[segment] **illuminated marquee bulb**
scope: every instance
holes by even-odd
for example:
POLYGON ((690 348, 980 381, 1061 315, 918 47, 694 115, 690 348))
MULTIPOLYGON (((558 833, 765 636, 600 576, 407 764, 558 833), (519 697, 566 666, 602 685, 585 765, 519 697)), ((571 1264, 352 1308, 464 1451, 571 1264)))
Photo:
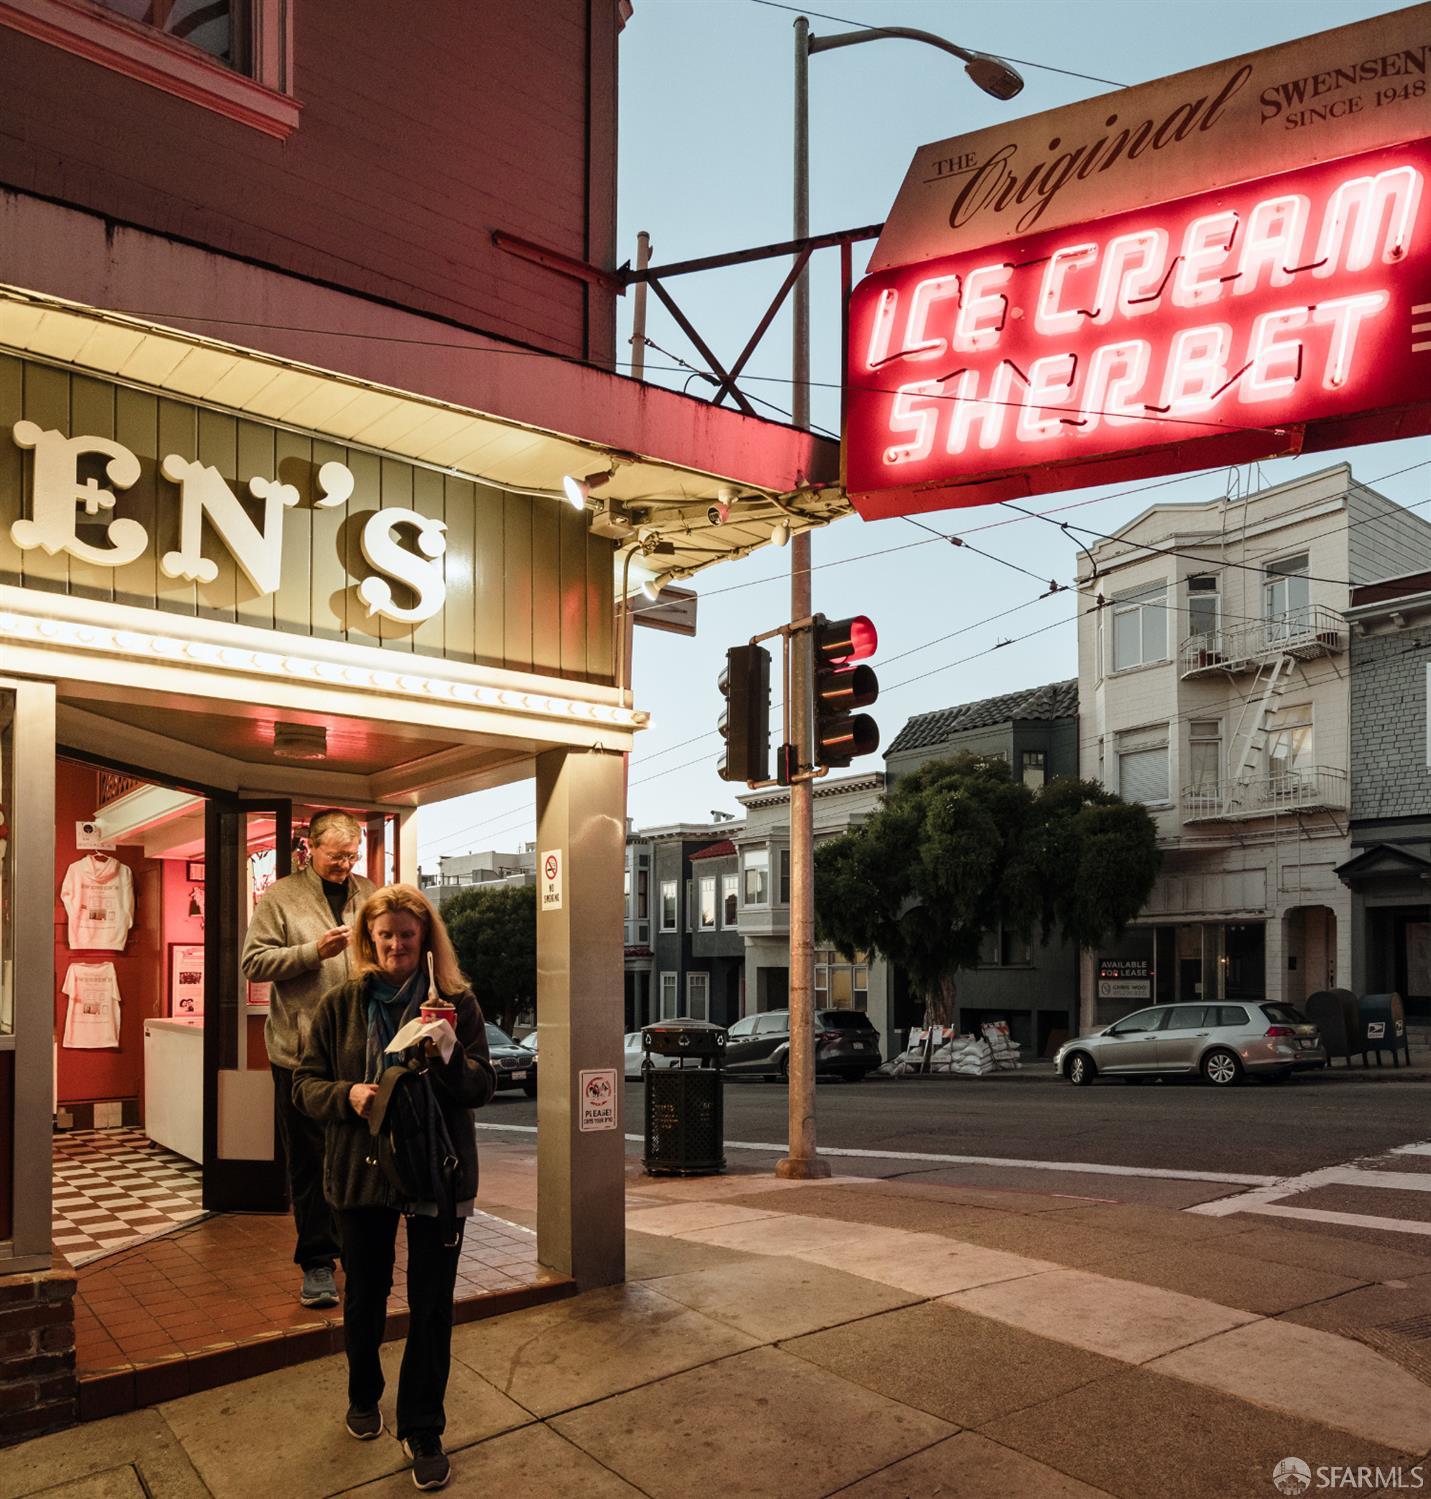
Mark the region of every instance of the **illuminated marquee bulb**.
POLYGON ((889 358, 889 349, 893 331, 895 313, 898 305, 898 292, 887 287, 880 292, 876 305, 866 357, 867 368, 876 369, 889 358))
POLYGON ((959 294, 960 278, 952 274, 924 279, 918 283, 911 298, 908 324, 906 328, 904 345, 900 352, 901 356, 910 359, 931 359, 945 353, 949 346, 949 339, 929 333, 927 325, 931 304, 959 294))
POLYGON ((1166 230, 1158 227, 1117 236, 1111 240, 1103 254, 1096 297, 1094 322, 1105 325, 1114 318, 1136 317, 1155 311, 1161 301, 1160 288, 1166 273, 1169 237, 1166 230))
POLYGON ((1335 390, 1345 386, 1353 360, 1361 322, 1383 310, 1389 303, 1389 294, 1383 290, 1329 300, 1312 309, 1312 322, 1321 325, 1330 324, 1332 328, 1331 342, 1323 375, 1323 384, 1326 389, 1335 390))
POLYGON ((955 325, 954 350, 970 353, 997 345, 1008 311, 1008 300, 1000 289, 1007 286, 1013 274, 1013 266, 1002 263, 975 269, 967 275, 955 325))
POLYGON ((1410 165, 1351 179, 1339 185, 1328 202, 1315 254, 1312 274, 1324 278, 1343 270, 1358 271, 1368 268, 1377 257, 1379 243, 1381 261, 1391 264, 1404 256, 1422 194, 1422 174, 1410 165), (1383 221, 1387 226, 1382 239, 1383 221))
POLYGON ((1302 368, 1303 347, 1300 339, 1285 339, 1284 335, 1306 326, 1309 320, 1309 310, 1303 306, 1263 314, 1254 321, 1249 343, 1247 368, 1239 383, 1239 400, 1249 403, 1264 401, 1286 395, 1295 387, 1302 368))
POLYGON ((1232 209, 1193 219, 1185 233, 1172 287, 1172 303, 1182 307, 1199 306, 1218 299, 1224 290, 1220 272, 1230 256, 1239 225, 1238 215, 1232 209))
POLYGON ((894 397, 888 422, 891 433, 912 433, 911 442, 889 446, 884 452, 884 461, 891 465, 917 462, 928 457, 932 451, 938 422, 938 412, 929 405, 915 405, 916 400, 938 399, 946 389, 941 381, 913 382, 899 388, 894 397))
POLYGON ((1161 407, 1167 414, 1178 415, 1208 409, 1228 380, 1227 360, 1232 340, 1232 330, 1226 323, 1179 330, 1172 340, 1165 375, 1161 407))
POLYGON ((1264 267, 1268 270, 1268 286, 1286 286, 1292 279, 1292 268, 1296 267, 1310 212, 1310 200, 1302 194, 1288 194, 1259 201, 1251 211, 1235 278, 1231 283, 1233 294, 1239 296, 1250 294, 1259 288, 1264 267))
POLYGON ((1048 260, 1035 306, 1035 327, 1042 334, 1066 334, 1076 332, 1086 315, 1084 311, 1063 306, 1064 284, 1069 272, 1093 262, 1098 256, 1098 245, 1087 243, 1056 250, 1048 260))
POLYGON ((1119 426, 1146 419, 1145 409, 1134 400, 1146 381, 1151 360, 1152 347, 1149 341, 1139 339, 1104 345, 1095 349, 1089 361, 1080 410, 1081 432, 1094 432, 1100 425, 1119 426))

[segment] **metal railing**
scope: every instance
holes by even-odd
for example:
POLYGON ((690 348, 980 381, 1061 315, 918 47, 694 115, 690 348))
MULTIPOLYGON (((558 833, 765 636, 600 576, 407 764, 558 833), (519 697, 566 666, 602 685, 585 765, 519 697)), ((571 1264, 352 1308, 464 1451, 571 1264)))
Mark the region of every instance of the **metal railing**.
POLYGON ((1273 816, 1300 810, 1346 810, 1348 805, 1348 777, 1346 772, 1336 768, 1319 766, 1285 771, 1272 776, 1252 779, 1225 786, 1183 788, 1181 795, 1183 822, 1242 819, 1273 816))
POLYGON ((1277 615, 1185 638, 1179 646, 1180 671, 1183 676, 1205 672, 1252 670, 1273 655, 1284 654, 1309 657, 1341 653, 1346 649, 1347 627, 1343 615, 1324 605, 1309 605, 1277 615))

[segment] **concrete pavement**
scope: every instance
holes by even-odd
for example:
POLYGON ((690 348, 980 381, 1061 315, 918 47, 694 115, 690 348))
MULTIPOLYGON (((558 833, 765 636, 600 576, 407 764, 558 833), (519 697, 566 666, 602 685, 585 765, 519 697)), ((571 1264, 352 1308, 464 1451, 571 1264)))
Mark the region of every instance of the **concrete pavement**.
MULTIPOLYGON (((1321 1486, 1374 1494, 1431 1480, 1431 1242, 1391 1247, 1247 1216, 1210 1216, 1051 1189, 1013 1191, 952 1180, 843 1178, 803 1185, 753 1171, 681 1182, 631 1173, 628 1196, 628 1284, 456 1329, 448 1406, 454 1494, 711 1496, 934 1496, 956 1499, 1275 1495, 1273 1465, 1299 1457, 1321 1486)), ((279 1499, 414 1492, 395 1440, 358 1443, 345 1436, 342 1360, 324 1359, 0 1451, 0 1499, 274 1495, 279 1499)), ((532 1147, 483 1140, 483 1207, 520 1224, 534 1221, 535 1185, 532 1147)))

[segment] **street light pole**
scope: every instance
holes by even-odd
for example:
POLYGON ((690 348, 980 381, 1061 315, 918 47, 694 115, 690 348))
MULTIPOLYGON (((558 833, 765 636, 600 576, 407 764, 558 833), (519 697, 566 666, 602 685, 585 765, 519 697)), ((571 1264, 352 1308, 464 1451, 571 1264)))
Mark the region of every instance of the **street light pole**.
MULTIPOLYGON (((813 975, 814 890, 812 782, 801 778, 790 785, 789 999, 790 1037, 788 1052, 788 1154, 775 1165, 777 1177, 801 1179, 830 1176, 830 1168, 817 1152, 815 1108, 815 1041, 813 975)), ((1018 73, 997 57, 963 48, 935 34, 911 28, 877 28, 812 38, 806 16, 795 19, 793 191, 793 240, 802 241, 809 237, 809 145, 808 66, 812 53, 888 38, 919 41, 953 54, 965 63, 966 73, 983 91, 1003 100, 1014 97, 1024 85, 1018 73)), ((791 420, 798 429, 809 428, 809 275, 807 262, 793 288, 791 420)), ((805 672, 806 652, 792 649, 790 722, 798 759, 812 746, 813 686, 805 672)), ((791 540, 791 621, 808 619, 812 612, 810 531, 801 529, 791 540)), ((779 870, 771 869, 773 883, 779 870)))
MULTIPOLYGON (((815 1038, 813 1004, 813 833, 812 782, 803 778, 790 784, 789 998, 790 1036, 788 1052, 788 1154, 775 1166, 778 1177, 803 1179, 829 1176, 830 1168, 817 1154, 815 1116, 815 1038)), ((809 237, 808 73, 809 20, 802 16, 795 20, 793 195, 793 238, 798 241, 809 237)), ((809 276, 807 263, 793 288, 792 387, 792 419, 797 428, 809 427, 809 276)), ((792 648, 791 705, 792 740, 801 759, 811 742, 811 684, 804 669, 805 652, 792 648)), ((808 618, 811 613, 811 535, 807 529, 795 532, 791 544, 791 621, 808 618)))

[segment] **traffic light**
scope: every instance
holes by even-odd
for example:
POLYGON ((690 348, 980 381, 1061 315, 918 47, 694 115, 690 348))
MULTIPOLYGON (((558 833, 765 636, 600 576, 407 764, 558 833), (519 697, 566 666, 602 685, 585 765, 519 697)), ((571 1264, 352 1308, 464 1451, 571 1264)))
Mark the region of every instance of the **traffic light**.
POLYGON ((718 681, 725 705, 718 727, 725 742, 724 755, 716 771, 723 780, 733 782, 755 782, 769 779, 769 653, 757 644, 729 648, 726 667, 718 681))
POLYGON ((874 654, 878 642, 876 628, 866 615, 831 621, 816 614, 812 631, 814 725, 812 758, 815 765, 836 768, 848 766, 853 758, 875 752, 880 744, 878 726, 869 715, 853 711, 871 705, 878 697, 878 680, 871 666, 855 664, 874 654))

